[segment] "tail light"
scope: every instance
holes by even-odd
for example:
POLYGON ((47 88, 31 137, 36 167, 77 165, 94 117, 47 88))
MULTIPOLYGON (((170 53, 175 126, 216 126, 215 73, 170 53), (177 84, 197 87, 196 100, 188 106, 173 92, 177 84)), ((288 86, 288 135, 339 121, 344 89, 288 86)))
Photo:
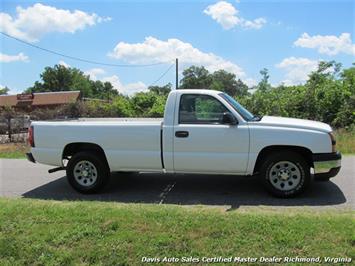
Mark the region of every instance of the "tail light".
POLYGON ((34 130, 33 126, 30 126, 28 130, 28 143, 31 147, 35 147, 34 138, 34 130))

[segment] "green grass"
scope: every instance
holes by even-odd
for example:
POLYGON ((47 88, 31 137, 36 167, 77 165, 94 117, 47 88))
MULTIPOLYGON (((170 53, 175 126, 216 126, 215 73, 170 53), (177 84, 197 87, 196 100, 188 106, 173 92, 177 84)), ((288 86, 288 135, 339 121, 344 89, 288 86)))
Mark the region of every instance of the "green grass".
POLYGON ((21 158, 25 158, 25 153, 29 151, 30 148, 29 148, 27 144, 21 143, 7 143, 5 144, 0 144, 0 158, 9 158, 14 159, 21 158))
POLYGON ((355 153, 355 129, 350 130, 340 129, 335 132, 336 133, 337 145, 338 150, 342 152, 344 154, 351 154, 355 153))
POLYGON ((180 257, 247 256, 257 257, 261 256, 344 257, 355 257, 354 213, 350 211, 318 212, 297 210, 273 211, 261 210, 238 210, 227 212, 223 208, 191 207, 182 207, 169 205, 127 204, 92 202, 65 202, 22 199, 0 199, 0 265, 141 265, 142 257, 180 257))
POLYGON ((12 151, 14 152, 0 153, 0 158, 11 159, 22 159, 26 158, 24 153, 20 151, 12 151))

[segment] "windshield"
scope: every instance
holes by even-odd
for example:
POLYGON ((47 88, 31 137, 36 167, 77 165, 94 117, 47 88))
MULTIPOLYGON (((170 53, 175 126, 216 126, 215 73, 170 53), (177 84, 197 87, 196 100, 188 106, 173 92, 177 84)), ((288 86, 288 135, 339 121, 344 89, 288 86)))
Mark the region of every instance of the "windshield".
POLYGON ((223 93, 220 93, 219 96, 220 96, 228 102, 233 108, 235 110, 247 121, 252 121, 255 116, 246 109, 241 105, 233 98, 227 94, 223 93))

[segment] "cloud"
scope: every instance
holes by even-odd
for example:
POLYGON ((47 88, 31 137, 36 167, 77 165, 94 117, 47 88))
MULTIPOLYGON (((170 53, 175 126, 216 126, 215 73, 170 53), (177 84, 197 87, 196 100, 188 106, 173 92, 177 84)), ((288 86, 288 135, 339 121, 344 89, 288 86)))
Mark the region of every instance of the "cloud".
POLYGON ((306 58, 298 57, 300 58, 293 57, 289 57, 284 59, 281 62, 275 66, 278 68, 283 69, 286 71, 285 78, 287 78, 281 82, 285 84, 286 85, 295 85, 303 83, 308 80, 308 74, 313 71, 316 70, 319 62, 318 60, 313 60, 306 58))
POLYGON ((105 77, 101 79, 101 81, 106 82, 110 82, 113 86, 114 88, 122 94, 131 96, 132 95, 138 92, 145 91, 147 91, 147 85, 140 81, 132 83, 125 84, 125 85, 121 83, 118 76, 116 75, 112 75, 114 76, 105 77))
POLYGON ((210 16, 220 24, 221 24, 224 29, 230 29, 237 25, 239 22, 240 24, 240 19, 236 16, 238 12, 238 11, 233 5, 229 3, 224 1, 221 1, 215 4, 211 5, 210 5, 203 11, 205 14, 210 16))
POLYGON ((255 19, 251 21, 242 19, 242 24, 245 28, 256 29, 261 29, 266 23, 267 22, 266 19, 262 18, 259 18, 255 19))
POLYGON ((242 28, 251 29, 259 29, 263 27, 267 22, 265 18, 259 18, 252 20, 248 20, 244 18, 238 16, 239 10, 235 8, 232 4, 225 1, 220 1, 215 4, 210 5, 202 12, 211 17, 218 23, 221 24, 224 29, 227 30, 231 29, 237 26, 241 26, 242 28))
POLYGON ((82 30, 89 26, 92 26, 98 23, 110 20, 110 18, 103 18, 94 13, 90 14, 79 10, 69 11, 71 10, 58 9, 54 7, 37 3, 27 8, 23 8, 19 5, 16 9, 16 17, 5 13, 0 12, 0 30, 12 36, 31 42, 37 42, 44 35, 51 32, 74 33, 79 30, 82 30))
POLYGON ((95 80, 93 81, 99 80, 103 82, 109 82, 113 85, 114 89, 121 93, 122 94, 131 96, 132 95, 138 92, 145 91, 147 91, 147 85, 141 81, 126 84, 122 84, 118 76, 117 75, 107 76, 105 70, 100 68, 94 68, 88 70, 84 72, 85 75, 89 75, 91 80, 95 80))
POLYGON ((245 83, 249 88, 251 88, 257 85, 258 82, 254 79, 252 78, 248 78, 242 81, 245 83))
POLYGON ((64 61, 62 60, 61 60, 57 63, 60 65, 65 67, 66 68, 70 68, 71 66, 64 61))
POLYGON ((5 63, 20 61, 24 62, 28 62, 29 60, 28 56, 27 56, 22 53, 20 53, 16 55, 8 55, 1 53, 0 54, 0 62, 5 63))
POLYGON ((311 36, 307 33, 303 33, 300 38, 295 41, 294 45, 299 47, 317 49, 319 53, 323 54, 332 55, 336 55, 339 53, 344 53, 348 54, 355 55, 355 44, 352 43, 351 36, 349 33, 342 33, 339 37, 332 35, 319 35, 311 36))
POLYGON ((92 80, 96 80, 98 79, 97 76, 100 75, 105 74, 105 71, 103 69, 99 68, 92 68, 94 69, 90 69, 84 72, 85 75, 89 75, 92 80))
POLYGON ((111 75, 113 76, 104 77, 100 79, 103 82, 109 82, 113 85, 114 89, 120 92, 122 88, 122 84, 119 79, 117 75, 111 75))
POLYGON ((120 92, 123 94, 125 94, 130 96, 138 92, 147 91, 147 85, 141 81, 137 81, 139 82, 129 83, 127 84, 122 87, 120 92))
POLYGON ((228 60, 226 60, 212 53, 205 53, 194 47, 189 43, 184 42, 178 39, 169 39, 165 41, 160 40, 153 37, 146 37, 143 43, 134 43, 132 44, 123 42, 119 42, 114 49, 109 55, 114 58, 121 59, 133 64, 139 64, 164 62, 168 63, 169 62, 173 63, 173 58, 179 58, 179 63, 185 65, 203 65, 211 72, 221 69, 234 73, 239 78, 244 78, 246 75, 242 68, 228 60))

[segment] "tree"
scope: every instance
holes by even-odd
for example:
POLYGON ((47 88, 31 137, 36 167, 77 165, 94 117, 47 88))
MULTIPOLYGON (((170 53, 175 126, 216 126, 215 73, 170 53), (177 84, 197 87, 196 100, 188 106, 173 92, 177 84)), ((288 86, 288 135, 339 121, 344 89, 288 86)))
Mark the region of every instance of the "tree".
POLYGON ((164 112, 166 100, 166 97, 162 96, 157 96, 154 103, 148 113, 150 117, 162 117, 164 116, 164 112))
POLYGON ((268 79, 269 81, 269 77, 270 77, 268 73, 268 69, 267 68, 263 68, 260 72, 261 76, 262 74, 262 78, 261 80, 257 86, 257 90, 258 89, 262 91, 265 91, 271 88, 271 84, 270 86, 268 79))
POLYGON ((163 96, 163 95, 167 96, 170 92, 172 87, 172 85, 173 84, 169 83, 163 86, 149 86, 148 89, 150 92, 156 93, 155 94, 163 96))
POLYGON ((9 88, 5 86, 6 87, 0 88, 0 95, 7 95, 10 90, 9 88))
POLYGON ((335 119, 333 124, 338 127, 346 127, 351 125, 355 123, 355 62, 352 67, 343 70, 340 75, 341 79, 341 88, 342 94, 341 105, 337 111, 335 119))
POLYGON ((217 90, 225 92, 230 95, 234 97, 237 96, 243 96, 247 94, 248 92, 248 86, 241 81, 240 79, 236 80, 236 75, 232 73, 230 73, 224 70, 219 70, 217 71, 216 71, 211 75, 212 79, 212 83, 209 88, 215 90, 217 90))
POLYGON ((85 95, 83 96, 88 96, 90 89, 90 82, 88 78, 78 69, 72 68, 68 68, 62 65, 57 64, 53 67, 46 67, 40 75, 42 81, 36 81, 34 85, 26 90, 29 92, 51 92, 60 91, 79 90, 85 95))
POLYGON ((157 97, 156 93, 150 92, 139 92, 135 94, 134 95, 130 100, 132 107, 137 115, 144 116, 148 116, 148 114, 151 109, 156 101, 157 97))
POLYGON ((305 101, 305 111, 310 119, 320 119, 325 118, 320 114, 322 113, 323 105, 325 94, 325 87, 327 87, 326 92, 331 90, 330 86, 335 86, 335 78, 339 71, 340 71, 341 65, 333 61, 326 62, 326 61, 319 62, 317 70, 314 71, 309 74, 309 78, 305 85, 307 93, 305 101))
POLYGON ((238 79, 236 83, 236 96, 239 97, 243 97, 249 95, 249 91, 248 93, 249 87, 240 79, 238 79))
POLYGON ((52 68, 53 67, 46 67, 43 73, 39 75, 43 81, 44 82, 36 81, 34 85, 34 86, 30 88, 31 92, 40 92, 61 91, 72 90, 73 80, 73 74, 70 68, 67 68, 61 65, 56 65, 52 68))
POLYGON ((235 96, 237 91, 236 84, 236 78, 235 74, 229 73, 224 70, 219 70, 217 71, 216 71, 211 75, 212 79, 212 83, 209 88, 215 90, 223 91, 227 93, 232 96, 235 96))
POLYGON ((92 91, 92 97, 94 98, 110 100, 119 94, 117 90, 114 89, 113 85, 109 82, 104 82, 104 83, 98 80, 94 81, 90 80, 92 91))
POLYGON ((111 105, 112 107, 115 111, 117 115, 117 116, 124 117, 130 117, 135 115, 134 111, 131 105, 129 97, 121 95, 117 95, 119 96, 115 96, 111 105))
POLYGON ((201 67, 195 66, 191 66, 183 71, 183 77, 180 82, 181 83, 180 88, 181 89, 208 89, 210 86, 212 82, 212 78, 210 74, 206 68, 202 66, 201 67))
POLYGON ((348 69, 344 69, 340 75, 343 81, 343 86, 347 87, 348 88, 355 94, 355 63, 353 63, 353 66, 348 69))
POLYGON ((181 84, 180 89, 209 89, 222 91, 232 96, 243 96, 248 94, 248 86, 241 81, 240 79, 236 80, 236 75, 232 73, 228 72, 224 70, 218 70, 211 74, 210 75, 209 71, 202 66, 201 67, 195 66, 191 66, 183 71, 183 77, 180 82, 181 84))
POLYGON ((67 67, 58 64, 53 67, 46 67, 43 72, 40 76, 42 81, 36 81, 33 86, 27 89, 26 92, 30 93, 37 92, 46 92, 67 91, 80 90, 84 97, 105 99, 109 99, 119 93, 115 90, 110 82, 93 81, 79 69, 67 67))
MULTIPOLYGON (((103 88, 104 86, 103 94, 101 94, 109 100, 113 97, 119 95, 118 91, 115 89, 111 83, 106 81, 106 82, 103 83, 103 88)), ((99 97, 101 96, 99 95, 98 95, 99 97)))

